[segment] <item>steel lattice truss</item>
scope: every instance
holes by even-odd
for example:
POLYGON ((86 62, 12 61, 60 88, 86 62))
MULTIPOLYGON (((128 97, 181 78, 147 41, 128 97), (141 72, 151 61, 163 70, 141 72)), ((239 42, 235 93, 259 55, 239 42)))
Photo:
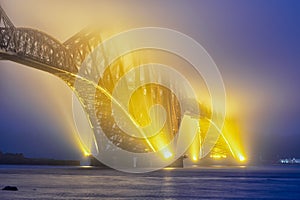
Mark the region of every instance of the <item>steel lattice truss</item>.
MULTIPOLYGON (((65 42, 62 43, 47 34, 37 30, 28 28, 16 28, 7 16, 2 8, 0 6, 0 59, 5 60, 9 60, 23 64, 41 70, 46 71, 57 76, 66 82, 71 89, 76 93, 85 110, 94 131, 96 133, 101 129, 105 131, 110 140, 116 145, 122 148, 128 149, 129 146, 132 152, 143 152, 148 148, 146 144, 141 142, 138 143, 131 138, 127 139, 119 128, 117 131, 111 118, 112 116, 110 109, 110 100, 100 92, 97 92, 96 98, 99 98, 96 102, 97 112, 94 111, 95 96, 91 93, 89 89, 94 87, 90 82, 83 79, 81 81, 81 87, 74 88, 75 78, 78 82, 78 73, 82 63, 90 52, 101 42, 101 38, 99 34, 95 34, 86 30, 82 31, 75 35, 65 42), (98 119, 110 119, 105 122, 98 119)), ((96 72, 86 71, 87 74, 97 74, 96 72)), ((223 148, 223 152, 228 152, 228 149, 223 148)), ((108 74, 108 79, 114 75, 108 74)), ((103 84, 100 79, 99 85, 103 84)), ((221 150, 218 147, 214 149, 221 150)))

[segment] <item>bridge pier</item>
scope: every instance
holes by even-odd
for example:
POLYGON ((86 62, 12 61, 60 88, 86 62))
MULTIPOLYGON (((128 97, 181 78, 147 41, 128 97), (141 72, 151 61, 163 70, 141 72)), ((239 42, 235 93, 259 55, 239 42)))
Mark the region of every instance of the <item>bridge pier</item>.
MULTIPOLYGON (((90 164, 88 165, 101 168, 106 169, 111 169, 110 167, 105 165, 105 164, 102 163, 93 156, 91 156, 93 155, 89 156, 89 162, 90 164)), ((182 156, 176 160, 171 164, 166 167, 178 168, 182 168, 184 167, 183 163, 184 157, 182 156)))

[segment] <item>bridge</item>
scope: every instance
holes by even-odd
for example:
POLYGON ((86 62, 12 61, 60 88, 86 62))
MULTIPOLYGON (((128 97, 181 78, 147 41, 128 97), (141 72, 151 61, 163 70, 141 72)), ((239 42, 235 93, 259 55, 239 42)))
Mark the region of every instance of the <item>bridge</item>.
MULTIPOLYGON (((121 59, 115 62, 104 71, 102 76, 98 82, 93 81, 100 75, 97 69, 92 67, 91 70, 85 70, 84 74, 90 78, 89 80, 79 75, 80 67, 86 58, 101 42, 101 35, 86 29, 78 33, 63 43, 49 35, 36 29, 15 27, 1 7, 0 8, 0 59, 19 63, 40 70, 47 72, 60 78, 71 88, 78 98, 84 109, 94 133, 98 133, 101 129, 112 143, 120 148, 136 153, 151 152, 160 148, 160 140, 163 134, 159 134, 150 140, 151 146, 149 146, 149 142, 142 138, 131 137, 116 125, 112 112, 110 95, 114 87, 119 80, 129 69, 125 69, 124 64, 121 59), (75 81, 80 81, 80 87, 75 87, 75 81), (94 89, 96 92, 96 99, 93 93, 94 89), (100 88, 105 88, 105 92, 100 88)), ((180 113, 178 103, 171 92, 163 88, 156 85, 150 85, 143 89, 148 93, 153 93, 157 94, 164 93, 164 97, 157 95, 151 103, 160 102, 165 102, 164 107, 168 107, 170 114, 170 120, 163 129, 170 131, 166 137, 168 141, 173 138, 178 130, 180 122, 177 117, 180 113)), ((215 159, 231 157, 237 160, 244 160, 244 156, 232 144, 230 139, 221 134, 221 136, 211 152, 210 157, 215 159)), ((201 130, 192 145, 191 150, 187 153, 191 160, 197 161, 201 156, 201 143, 206 135, 207 127, 211 124, 210 120, 210 111, 204 112, 205 117, 200 120, 201 130)), ((96 62, 106 63, 106 53, 108 52, 103 51, 103 55, 90 61, 91 65, 96 62)), ((134 119, 140 120, 140 123, 146 123, 147 119, 140 119, 133 110, 134 119)), ((85 146, 85 151, 89 154, 90 150, 85 146)), ((199 104, 200 109, 205 110, 203 105, 199 104)), ((138 74, 137 79, 142 76, 138 74)), ((145 71, 140 73, 148 73, 145 71)))

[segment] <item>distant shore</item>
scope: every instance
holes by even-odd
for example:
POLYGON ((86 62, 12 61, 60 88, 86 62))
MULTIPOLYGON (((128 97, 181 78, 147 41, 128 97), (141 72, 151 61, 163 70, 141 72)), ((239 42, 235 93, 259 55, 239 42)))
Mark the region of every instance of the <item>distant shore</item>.
POLYGON ((17 165, 45 165, 64 166, 80 166, 80 161, 78 160, 62 160, 43 158, 27 158, 21 153, 14 154, 12 153, 4 153, 0 152, 0 164, 17 165))

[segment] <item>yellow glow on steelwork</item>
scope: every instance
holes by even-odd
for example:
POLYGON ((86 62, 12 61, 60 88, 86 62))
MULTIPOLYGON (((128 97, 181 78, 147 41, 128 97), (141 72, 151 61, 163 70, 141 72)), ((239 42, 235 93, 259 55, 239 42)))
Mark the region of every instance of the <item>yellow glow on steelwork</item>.
MULTIPOLYGON (((151 72, 151 68, 149 71, 139 71, 138 67, 144 64, 145 60, 143 60, 143 52, 134 52, 125 55, 118 59, 107 68, 104 72, 102 81, 97 88, 107 96, 110 101, 118 107, 118 116, 122 116, 123 122, 129 117, 130 120, 139 131, 139 135, 135 134, 122 138, 123 147, 127 148, 126 144, 130 142, 138 144, 145 143, 147 151, 151 151, 156 152, 161 150, 171 142, 178 130, 179 124, 180 109, 178 101, 176 97, 175 98, 171 90, 164 86, 152 83, 143 85, 144 86, 138 88, 131 94, 129 102, 123 102, 122 104, 114 99, 113 96, 114 89, 117 84, 122 85, 122 89, 118 94, 120 99, 126 99, 126 90, 131 91, 127 88, 138 86, 142 80, 147 80, 152 76, 156 76, 151 72), (152 109, 154 105, 158 105, 164 109, 166 114, 163 116, 160 110, 163 109, 152 109), (134 70, 135 73, 133 77, 126 78, 125 76, 128 72, 134 70), (119 84, 121 79, 122 79, 125 85, 119 84), (120 98, 120 95, 124 95, 124 98, 120 98), (139 58, 138 62, 135 58, 139 58), (127 104, 129 108, 125 108, 127 104)), ((104 127, 103 131, 110 135, 111 135, 118 130, 118 134, 124 131, 109 127, 104 127)), ((109 115, 110 109, 109 107, 104 117, 107 121, 111 121, 111 125, 115 123, 112 115, 109 115)), ((98 110, 103 110, 103 104, 98 110)), ((116 109, 113 116, 116 116, 116 109)), ((170 148, 169 152, 174 152, 170 148)), ((128 128, 130 131, 130 122, 128 128)), ((126 122, 122 124, 126 126, 126 122)), ((99 96, 104 95, 99 93, 99 96)))
POLYGON ((79 136, 76 135, 76 142, 79 148, 82 152, 85 157, 87 157, 91 155, 91 153, 89 149, 85 146, 79 137, 79 136))
POLYGON ((188 154, 192 161, 194 162, 198 161, 200 152, 200 145, 201 147, 200 140, 200 132, 197 134, 196 134, 195 138, 190 147, 188 151, 188 154))
POLYGON ((159 124, 162 120, 161 113, 155 111, 151 113, 149 110, 156 104, 160 105, 169 112, 173 111, 171 107, 175 104, 176 105, 178 104, 177 100, 173 100, 174 102, 171 101, 172 94, 169 89, 159 85, 155 84, 148 84, 142 87, 141 87, 134 92, 131 97, 129 104, 129 112, 137 122, 139 126, 144 127, 148 126, 149 128, 145 134, 148 135, 155 134, 147 139, 149 141, 156 151, 158 151, 168 145, 173 138, 178 126, 176 119, 177 116, 176 113, 168 116, 165 122, 161 128, 159 124))
POLYGON ((237 157, 236 156, 233 150, 231 145, 228 140, 228 139, 232 139, 225 136, 223 131, 218 128, 218 127, 211 119, 207 118, 206 118, 215 128, 220 134, 222 138, 223 138, 227 145, 230 151, 233 156, 233 157, 237 157))
POLYGON ((91 155, 90 153, 85 150, 83 150, 84 152, 83 151, 84 155, 85 156, 87 157, 91 155))
MULTIPOLYGON (((129 71, 137 66, 132 64, 135 61, 131 59, 135 56, 128 54, 128 56, 123 56, 121 60, 110 66, 107 71, 104 72, 103 85, 87 81, 94 86, 113 102, 117 104, 131 121, 141 130, 140 133, 144 137, 144 141, 148 146, 147 151, 150 150, 154 152, 158 151, 162 151, 162 155, 166 160, 174 155, 171 153, 176 151, 170 149, 166 150, 160 150, 167 146, 173 138, 178 129, 180 121, 176 120, 179 115, 180 117, 180 110, 176 107, 178 103, 176 98, 172 98, 172 92, 167 88, 158 85, 152 84, 145 85, 137 90, 133 93, 129 103, 129 110, 127 110, 112 97, 112 90, 121 77, 129 71), (150 115, 149 110, 154 104, 158 104, 165 108, 168 114, 166 122, 164 126, 157 134, 152 137, 147 137, 147 133, 145 134, 142 128, 154 122, 152 119, 160 118, 162 116, 155 116, 159 113, 154 113, 153 117, 150 115), (112 74, 116 74, 116 76, 112 76, 112 74), (126 64, 127 61, 130 64, 126 64)), ((203 124, 209 123, 214 125, 217 130, 226 143, 223 149, 229 148, 231 154, 237 159, 241 161, 245 161, 245 157, 243 152, 243 148, 238 137, 238 132, 233 124, 227 120, 222 130, 215 126, 211 120, 208 115, 204 120, 200 120, 201 129, 203 128, 203 124)), ((195 162, 199 159, 201 151, 201 133, 199 133, 192 143, 188 153, 191 160, 195 162)), ((87 156, 91 154, 89 149, 79 141, 78 143, 83 153, 87 156)), ((226 158, 226 155, 213 155, 213 158, 226 158)), ((137 81, 140 81, 140 77, 143 73, 142 72, 136 75, 137 81)), ((144 75, 151 74, 150 72, 144 73, 144 75)), ((129 84, 131 82, 127 80, 129 84)))
MULTIPOLYGON (((102 81, 103 81, 103 85, 96 85, 96 88, 105 94, 109 99, 120 107, 124 113, 134 124, 140 131, 140 133, 143 137, 143 141, 149 146, 144 149, 146 150, 155 152, 160 151, 164 159, 167 159, 173 156, 174 149, 166 149, 166 147, 174 137, 178 130, 179 124, 178 118, 180 115, 180 109, 178 106, 178 100, 172 96, 172 92, 167 88, 156 84, 146 84, 134 91, 128 103, 128 110, 126 109, 113 98, 112 91, 119 80, 127 73, 140 65, 144 64, 143 58, 137 62, 137 61, 132 58, 142 58, 141 53, 135 52, 124 56, 109 67, 104 73, 102 81), (165 109, 167 114, 165 123, 161 129, 157 130, 160 124, 154 120, 162 121, 161 113, 155 111, 151 113, 150 111, 151 107, 158 104, 162 106, 165 109), (144 127, 151 126, 149 133, 144 131, 144 127), (154 131, 155 135, 151 135, 154 131)), ((197 162, 200 157, 201 151, 201 137, 205 136, 208 124, 213 125, 220 136, 226 142, 220 147, 226 151, 229 149, 229 154, 212 154, 211 158, 216 159, 227 158, 227 155, 232 154, 233 157, 241 161, 245 161, 244 151, 235 124, 228 120, 226 120, 223 128, 219 129, 210 118, 209 109, 204 117, 199 120, 199 126, 201 126, 202 132, 199 132, 192 143, 188 151, 189 158, 194 162, 197 162), (204 124, 204 130, 202 129, 204 124)), ((126 80, 127 87, 134 85, 144 79, 149 79, 149 76, 153 75, 151 71, 138 71, 135 75, 135 80, 126 80)), ((89 150, 88 152, 81 143, 81 148, 85 155, 90 155, 89 150)), ((140 143, 141 139, 137 140, 133 137, 130 139, 140 143)), ((110 132, 113 130, 107 130, 110 132)))
POLYGON ((244 150, 242 143, 240 132, 237 123, 232 119, 226 119, 224 126, 222 130, 223 134, 224 137, 227 138, 228 143, 234 153, 234 157, 238 160, 240 161, 244 161, 246 160, 244 150))
POLYGON ((201 140, 205 139, 205 135, 207 134, 208 127, 211 125, 216 134, 220 134, 220 137, 211 151, 210 158, 215 159, 225 159, 231 156, 237 160, 237 161, 244 162, 246 159, 243 147, 241 140, 240 132, 237 125, 233 120, 226 117, 223 128, 218 128, 214 122, 209 118, 210 114, 209 108, 205 114, 203 118, 200 118, 199 123, 199 127, 201 127, 201 130, 189 148, 188 152, 188 156, 192 162, 197 162, 200 157, 201 159, 201 151, 202 147, 201 140))

